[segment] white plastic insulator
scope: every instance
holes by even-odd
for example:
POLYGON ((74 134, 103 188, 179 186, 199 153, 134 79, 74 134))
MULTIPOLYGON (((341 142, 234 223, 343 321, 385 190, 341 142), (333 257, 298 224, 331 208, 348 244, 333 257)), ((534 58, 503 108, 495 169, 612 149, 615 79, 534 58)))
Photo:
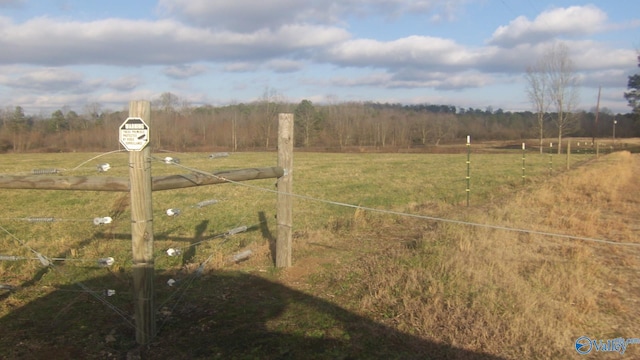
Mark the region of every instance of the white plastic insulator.
POLYGON ((112 222, 112 218, 110 217, 97 217, 93 219, 94 225, 98 225, 109 224, 112 222))
POLYGON ((169 248, 166 252, 168 256, 172 257, 180 255, 183 252, 179 249, 169 248))
POLYGON ((36 255, 38 259, 41 263, 42 265, 46 267, 50 265, 51 263, 48 259, 41 254, 40 253, 36 253, 36 255))
POLYGON ((169 279, 167 282, 168 287, 169 286, 173 286, 177 281, 173 279, 169 279))
POLYGON ((180 160, 176 158, 168 157, 166 157, 163 159, 166 164, 170 164, 173 163, 179 164, 180 162, 180 160))
POLYGON ((115 263, 115 259, 112 257, 106 257, 108 258, 104 258, 98 259, 98 265, 102 267, 107 267, 111 266, 115 263))
POLYGON ((116 294, 116 290, 111 289, 107 289, 105 292, 105 295, 108 297, 114 296, 116 294))
POLYGON ((181 211, 178 209, 173 209, 171 208, 166 210, 166 214, 169 216, 175 216, 179 215, 181 211))

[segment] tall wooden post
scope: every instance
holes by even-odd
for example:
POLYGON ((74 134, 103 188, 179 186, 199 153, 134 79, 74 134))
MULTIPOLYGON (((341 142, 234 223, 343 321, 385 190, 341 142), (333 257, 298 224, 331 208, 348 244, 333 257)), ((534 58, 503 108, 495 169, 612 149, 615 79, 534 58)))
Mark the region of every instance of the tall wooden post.
POLYGON ((290 267, 292 264, 292 219, 293 211, 291 194, 293 189, 293 167, 294 119, 293 114, 288 113, 284 114, 279 114, 278 137, 278 156, 277 165, 284 169, 284 175, 279 178, 277 182, 277 228, 276 251, 276 267, 290 267))
MULTIPOLYGON (((136 331, 136 341, 140 344, 148 344, 155 335, 154 287, 153 228, 150 146, 146 146, 138 151, 129 151, 129 164, 131 207, 132 236, 133 272, 133 284, 136 331)), ((139 118, 149 125, 150 119, 150 103, 146 101, 131 101, 129 109, 129 118, 139 118)))

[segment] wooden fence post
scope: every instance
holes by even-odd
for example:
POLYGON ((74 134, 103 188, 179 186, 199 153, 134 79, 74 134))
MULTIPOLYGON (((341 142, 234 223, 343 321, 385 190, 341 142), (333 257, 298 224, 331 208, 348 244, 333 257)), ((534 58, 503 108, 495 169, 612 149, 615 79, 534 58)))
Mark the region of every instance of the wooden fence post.
MULTIPOLYGON (((136 334, 136 341, 140 344, 148 344, 155 335, 154 287, 153 228, 151 166, 150 146, 148 144, 141 151, 129 151, 129 164, 132 232, 133 282, 136 334)), ((150 103, 146 101, 130 101, 129 118, 141 118, 146 124, 150 124, 150 103)))
POLYGON ((294 119, 293 114, 287 113, 279 113, 278 140, 278 155, 277 166, 284 169, 284 175, 278 178, 277 185, 278 194, 277 197, 277 212, 276 216, 277 220, 276 259, 276 267, 290 267, 292 264, 292 218, 293 212, 291 195, 293 187, 293 169, 294 119))

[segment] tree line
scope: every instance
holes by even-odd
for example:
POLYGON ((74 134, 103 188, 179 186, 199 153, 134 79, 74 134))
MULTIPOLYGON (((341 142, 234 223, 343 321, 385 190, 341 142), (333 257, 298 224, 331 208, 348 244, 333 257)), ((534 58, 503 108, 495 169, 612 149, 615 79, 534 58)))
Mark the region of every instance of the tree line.
MULTIPOLYGON (((411 105, 365 102, 348 102, 317 105, 306 99, 296 104, 285 102, 274 90, 258 101, 220 106, 202 105, 193 107, 174 94, 165 93, 152 102, 151 129, 151 141, 155 149, 175 151, 230 151, 274 149, 277 141, 277 117, 280 112, 294 112, 296 147, 323 151, 343 151, 358 147, 392 150, 402 148, 421 148, 462 141, 469 135, 476 140, 519 140, 537 138, 540 130, 538 114, 533 112, 514 112, 491 109, 458 108, 454 106, 425 104, 411 105)), ((66 109, 56 110, 48 116, 28 116, 20 106, 0 111, 0 152, 58 151, 107 151, 119 147, 118 128, 129 115, 124 111, 102 111, 98 104, 91 104, 81 113, 66 109)), ((615 121, 616 137, 640 137, 640 123, 637 114, 614 114, 606 109, 601 109, 598 113, 582 111, 572 113, 568 122, 562 124, 565 136, 603 138, 610 138, 613 134, 615 121)), ((557 136, 557 114, 545 112, 542 117, 544 136, 557 136)))

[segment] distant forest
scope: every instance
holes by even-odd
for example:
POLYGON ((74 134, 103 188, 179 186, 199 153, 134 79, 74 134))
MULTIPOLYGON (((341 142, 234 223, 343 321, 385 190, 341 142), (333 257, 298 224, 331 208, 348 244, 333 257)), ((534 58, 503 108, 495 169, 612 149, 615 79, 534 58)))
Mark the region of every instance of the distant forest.
MULTIPOLYGON (((233 151, 274 149, 276 145, 278 113, 295 113, 296 147, 325 151, 346 151, 355 147, 388 150, 407 148, 436 147, 447 143, 464 142, 467 135, 478 141, 538 139, 539 131, 536 114, 532 112, 513 112, 489 108, 484 109, 464 108, 447 105, 410 105, 362 102, 349 102, 317 105, 306 99, 295 105, 279 100, 277 96, 266 96, 261 100, 247 104, 241 103, 225 106, 192 106, 170 93, 165 93, 153 102, 150 126, 151 142, 154 149, 177 151, 233 151)), ((102 111, 100 104, 90 104, 80 113, 64 109, 57 110, 48 116, 27 116, 20 106, 0 112, 0 152, 42 152, 105 151, 117 149, 120 145, 118 139, 118 128, 128 116, 127 111, 102 111)), ((614 114, 604 109, 599 112, 597 123, 595 112, 573 112, 571 125, 562 136, 569 137, 611 138, 614 130, 616 138, 640 137, 640 119, 634 114, 614 114)), ((553 113, 545 114, 545 137, 557 136, 553 113)))

